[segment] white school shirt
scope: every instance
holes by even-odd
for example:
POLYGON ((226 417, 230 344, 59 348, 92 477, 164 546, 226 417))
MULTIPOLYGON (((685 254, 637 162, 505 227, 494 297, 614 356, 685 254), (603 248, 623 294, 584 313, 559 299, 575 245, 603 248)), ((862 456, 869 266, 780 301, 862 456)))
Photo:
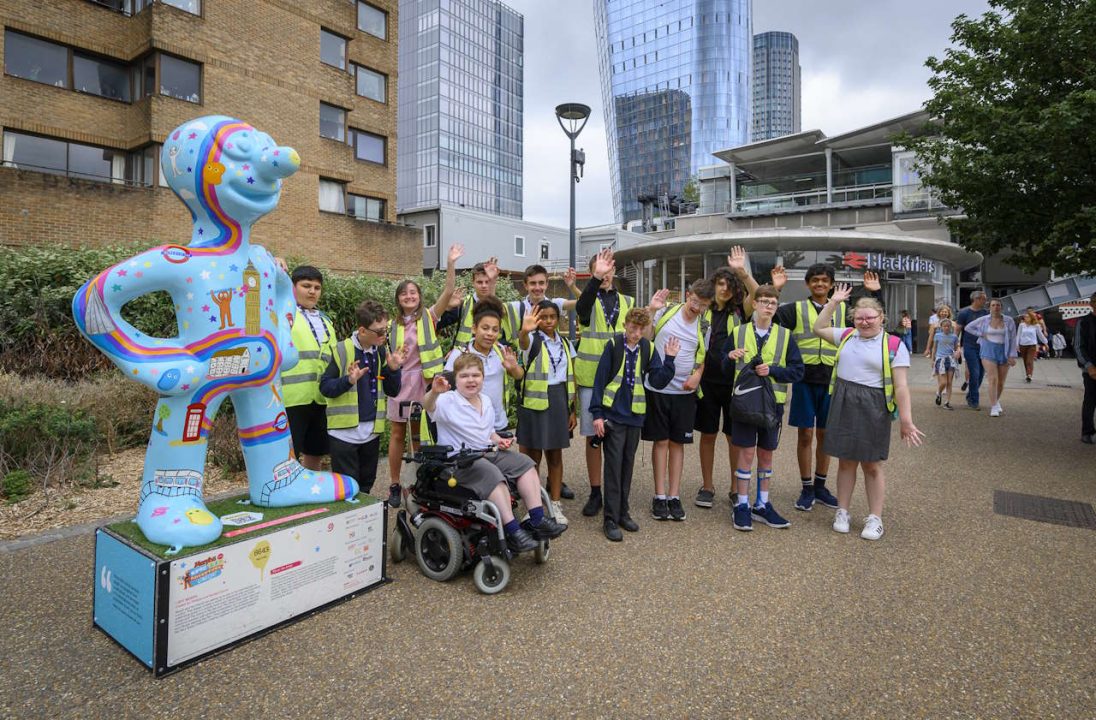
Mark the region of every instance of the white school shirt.
POLYGON ((327 341, 327 329, 322 317, 322 313, 317 309, 311 309, 299 308, 304 318, 308 321, 317 340, 320 345, 327 341))
MULTIPOLYGON (((520 311, 518 315, 520 324, 520 319, 531 312, 532 306, 528 294, 525 298, 509 303, 520 311)), ((555 305, 560 316, 562 319, 564 313, 563 306, 566 299, 561 297, 549 298, 547 296, 543 299, 549 300, 555 305)))
MULTIPOLYGON (((883 388, 883 343, 886 333, 882 331, 872 338, 863 338, 855 330, 842 349, 836 370, 838 378, 871 387, 883 388)), ((910 366, 910 354, 904 343, 900 342, 894 359, 891 363, 892 368, 910 366)), ((823 331, 828 334, 832 344, 839 345, 844 328, 824 328, 823 331)))
POLYGON ((455 359, 465 352, 470 353, 480 358, 484 365, 484 381, 481 393, 489 399, 493 407, 497 430, 504 430, 507 426, 507 418, 504 406, 504 390, 505 372, 500 356, 492 349, 485 355, 474 348, 473 344, 469 343, 466 350, 458 348, 451 351, 446 361, 445 370, 452 371, 455 359))
MULTIPOLYGON (((686 322, 683 316, 685 311, 683 307, 669 319, 654 339, 654 348, 665 361, 664 347, 669 337, 676 337, 681 345, 675 360, 675 376, 665 388, 657 389, 651 386, 649 378, 644 381, 645 390, 671 394, 689 394, 696 391, 686 391, 683 384, 692 373, 698 347, 697 342, 697 324, 700 319, 700 315, 691 323, 686 322)), ((666 307, 657 312, 654 319, 656 323, 666 311, 666 307)))
POLYGON ((463 447, 474 449, 485 449, 491 442, 491 436, 495 429, 495 417, 492 403, 480 392, 481 410, 477 411, 470 401, 454 389, 438 396, 432 417, 437 426, 437 443, 450 446, 457 452, 463 447))

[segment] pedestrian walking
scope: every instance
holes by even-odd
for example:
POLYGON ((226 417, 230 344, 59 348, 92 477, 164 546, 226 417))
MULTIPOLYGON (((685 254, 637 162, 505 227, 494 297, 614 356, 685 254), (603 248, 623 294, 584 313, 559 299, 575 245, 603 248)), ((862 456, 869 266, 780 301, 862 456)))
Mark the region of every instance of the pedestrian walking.
POLYGON ((1082 407, 1082 442, 1091 445, 1096 443, 1096 423, 1093 418, 1096 413, 1096 292, 1090 296, 1091 313, 1081 318, 1077 324, 1075 333, 1074 346, 1078 364, 1083 370, 1082 377, 1084 392, 1082 407))
POLYGON ((990 416, 999 417, 1003 412, 1000 402, 1009 369, 1015 365, 1018 351, 1018 335, 1015 321, 1010 317, 1003 315, 1003 304, 998 298, 989 302, 989 315, 978 318, 964 327, 964 333, 978 338, 979 354, 984 374, 987 378, 991 403, 990 416))
POLYGON ((950 319, 944 318, 931 341, 935 351, 933 371, 937 380, 938 390, 935 400, 937 406, 942 406, 949 410, 953 410, 950 400, 952 396, 952 385, 956 366, 955 362, 959 354, 958 337, 955 333, 953 324, 950 319))
POLYGON ((1031 382, 1037 352, 1040 345, 1046 345, 1048 341, 1040 319, 1032 308, 1027 308, 1018 326, 1018 349, 1024 363, 1027 384, 1031 382))
POLYGON ((980 410, 980 400, 979 393, 984 373, 981 361, 978 338, 964 331, 965 326, 978 318, 988 315, 989 311, 985 309, 986 295, 983 291, 974 291, 971 296, 971 305, 960 310, 955 319, 956 331, 960 335, 961 355, 967 366, 968 378, 962 389, 966 391, 966 402, 969 409, 980 410))

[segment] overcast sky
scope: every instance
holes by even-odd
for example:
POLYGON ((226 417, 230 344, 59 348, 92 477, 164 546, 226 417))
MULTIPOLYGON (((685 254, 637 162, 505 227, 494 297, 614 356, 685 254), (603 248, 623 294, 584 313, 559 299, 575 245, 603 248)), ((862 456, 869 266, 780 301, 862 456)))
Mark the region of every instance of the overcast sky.
MULTIPOLYGON (((798 37, 802 72, 802 127, 834 135, 916 110, 928 97, 926 57, 941 54, 949 43, 952 19, 962 13, 975 17, 989 8, 986 0, 924 0, 918 3, 883 0, 754 0, 754 33, 773 30, 790 31, 798 37)), ((607 155, 593 21, 593 4, 604 0, 502 0, 525 16, 524 92, 524 219, 566 228, 569 222, 568 143, 554 116, 554 106, 563 102, 582 102, 594 108, 591 118, 576 143, 586 151, 586 173, 575 194, 578 227, 613 223, 607 155)))

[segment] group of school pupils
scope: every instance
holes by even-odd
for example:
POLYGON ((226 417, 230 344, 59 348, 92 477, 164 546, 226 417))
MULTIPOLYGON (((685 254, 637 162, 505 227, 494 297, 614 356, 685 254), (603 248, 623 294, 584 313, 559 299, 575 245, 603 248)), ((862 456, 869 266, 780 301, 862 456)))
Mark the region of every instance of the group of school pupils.
POLYGON ((347 339, 336 339, 332 322, 318 309, 323 277, 315 267, 301 266, 291 273, 299 309, 291 333, 301 361, 281 377, 293 444, 303 466, 318 470, 324 454, 330 454, 332 471, 354 477, 364 493, 372 492, 379 461, 380 438, 389 423, 389 505, 401 504, 400 470, 408 431, 417 447, 421 426, 410 427, 412 409, 420 404, 436 428, 436 436, 423 439, 455 448, 500 448, 456 473, 457 482, 499 507, 509 548, 516 553, 532 550, 540 540, 558 537, 569 525, 560 502, 570 491, 563 482, 563 454, 576 427, 585 439, 585 461, 591 489, 582 515, 603 515, 603 532, 611 542, 639 529, 628 504, 639 441, 650 441, 655 491, 651 511, 654 520, 685 521, 681 492, 684 449, 699 431, 702 483, 694 502, 701 509, 714 506, 713 460, 720 430, 726 436, 734 478, 731 492, 733 528, 748 532, 756 521, 777 529, 790 526, 770 500, 773 460, 782 430, 731 419, 738 374, 746 367, 770 386, 781 416, 790 394, 789 423, 797 428, 797 454, 802 485, 795 509, 808 512, 818 505, 836 509, 833 530, 848 534, 850 504, 858 469, 863 468, 869 513, 860 536, 875 541, 883 535, 884 463, 889 453, 891 419, 899 419, 903 441, 919 446, 922 435, 913 424, 906 375, 910 363, 908 348, 886 331, 878 277, 868 271, 855 298, 849 286, 835 285, 832 267, 814 264, 805 274, 810 299, 779 305, 780 292, 787 280, 783 267, 773 269, 770 284, 759 286, 748 272, 746 251, 733 247, 726 266, 691 284, 682 303, 667 303, 668 290, 658 290, 644 308, 614 287, 615 263, 610 248, 590 259, 590 279, 579 293, 573 267, 563 276, 572 298, 545 298, 549 273, 539 264, 525 270, 525 298, 505 304, 494 295, 499 273, 496 259, 474 265, 469 297, 457 288, 455 267, 464 249, 455 244, 448 253, 445 287, 432 307, 424 307, 421 290, 413 280, 399 282, 394 298, 398 316, 390 318, 381 303, 365 300, 357 310, 356 329, 347 339), (558 330, 562 314, 575 310, 580 338, 576 349, 558 330), (506 407, 516 392, 518 452, 512 452, 506 407), (512 517, 508 480, 514 484, 529 513, 524 522, 512 517), (541 507, 539 467, 544 458, 550 507, 541 507), (838 459, 835 497, 827 487, 831 456, 838 459), (455 325, 453 348, 446 354, 439 331, 455 325), (754 501, 748 500, 751 481, 757 486, 754 501))

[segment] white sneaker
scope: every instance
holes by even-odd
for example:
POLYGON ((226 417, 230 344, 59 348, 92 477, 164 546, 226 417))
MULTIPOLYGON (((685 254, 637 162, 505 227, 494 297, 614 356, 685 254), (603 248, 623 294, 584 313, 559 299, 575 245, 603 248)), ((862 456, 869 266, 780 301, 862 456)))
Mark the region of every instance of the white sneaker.
POLYGON ((878 540, 882 537, 884 530, 881 518, 875 515, 871 514, 864 520, 864 527, 861 533, 862 538, 868 540, 878 540))
POLYGON ((990 413, 990 417, 999 417, 1001 414, 1001 409, 997 404, 991 407, 990 413))
POLYGON ((850 532, 850 520, 848 511, 840 508, 836 512, 832 527, 833 530, 840 533, 846 534, 850 532))
POLYGON ((553 520, 562 525, 567 526, 569 521, 564 514, 562 508, 560 501, 550 501, 553 520))

